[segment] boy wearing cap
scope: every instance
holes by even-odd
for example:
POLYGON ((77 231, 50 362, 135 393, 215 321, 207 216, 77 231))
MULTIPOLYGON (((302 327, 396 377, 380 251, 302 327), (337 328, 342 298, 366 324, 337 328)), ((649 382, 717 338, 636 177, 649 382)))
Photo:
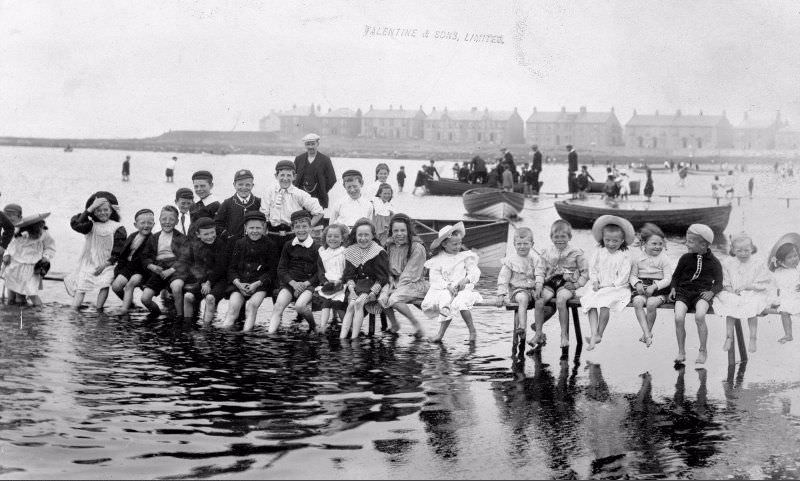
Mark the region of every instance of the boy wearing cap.
POLYGON ((187 237, 175 229, 178 217, 178 210, 173 206, 167 205, 162 208, 159 219, 161 231, 151 235, 145 244, 145 249, 142 255, 142 265, 150 272, 149 277, 144 286, 141 301, 153 315, 160 315, 161 311, 157 304, 152 301, 153 296, 169 286, 174 297, 175 310, 178 317, 183 317, 182 286, 172 285, 175 278, 177 257, 181 251, 187 237))
POLYGON ((214 221, 206 216, 197 220, 192 226, 193 236, 185 245, 178 258, 176 265, 176 280, 183 289, 183 309, 184 319, 190 320, 193 316, 196 307, 201 300, 205 300, 206 304, 203 320, 204 325, 209 325, 214 317, 218 301, 223 298, 227 287, 224 245, 217 237, 214 221))
POLYGON ((275 238, 279 245, 292 237, 292 214, 299 210, 305 210, 311 213, 311 226, 316 225, 322 217, 324 211, 318 200, 313 197, 307 192, 293 185, 295 178, 295 164, 287 160, 282 160, 277 163, 275 177, 278 182, 277 186, 270 187, 262 205, 262 210, 268 219, 267 228, 267 233, 275 238))
POLYGON ((174 228, 184 235, 187 235, 191 221, 190 215, 190 211, 194 203, 194 195, 191 189, 185 187, 176 190, 175 205, 179 213, 178 222, 174 228))
POLYGON ((228 311, 222 327, 229 328, 233 326, 239 315, 242 305, 245 304, 245 315, 244 332, 252 330, 254 326, 258 309, 268 293, 272 291, 278 252, 274 242, 265 235, 266 216, 261 212, 252 210, 244 215, 244 220, 245 237, 235 241, 227 270, 227 277, 229 285, 226 292, 230 294, 228 311))
POLYGON ((277 277, 281 288, 273 309, 269 327, 269 334, 277 332, 281 322, 283 312, 288 304, 295 298, 295 309, 308 323, 310 333, 315 332, 315 322, 311 308, 311 302, 314 289, 319 282, 318 274, 319 252, 319 245, 310 237, 312 214, 305 210, 299 210, 291 214, 292 229, 296 237, 290 242, 286 242, 283 247, 277 269, 277 277))
POLYGON ((685 345, 686 332, 685 327, 685 316, 690 306, 695 306, 695 317, 700 343, 700 348, 696 363, 703 364, 707 358, 707 344, 708 330, 705 321, 705 316, 712 303, 713 297, 723 289, 723 272, 721 264, 709 249, 714 237, 713 231, 707 226, 703 224, 692 224, 687 231, 686 238, 687 253, 680 257, 672 277, 669 300, 674 302, 676 334, 679 353, 675 360, 676 363, 682 363, 686 360, 685 345))
POLYGON ((331 216, 330 224, 340 223, 352 228, 359 219, 364 218, 371 219, 373 216, 373 205, 370 199, 365 199, 361 194, 361 189, 363 185, 363 178, 360 172, 356 170, 348 170, 342 174, 343 185, 349 196, 337 202, 333 208, 333 212, 331 216))
POLYGON ((328 208, 329 204, 328 194, 337 181, 330 157, 317 151, 320 138, 317 134, 310 133, 303 138, 306 152, 296 157, 294 161, 296 172, 295 185, 308 193, 313 197, 319 200, 320 205, 324 208, 328 208))
POLYGON ((144 278, 148 277, 148 272, 143 265, 143 253, 147 242, 151 235, 155 223, 153 210, 147 209, 142 209, 135 213, 134 221, 135 231, 127 237, 114 270, 114 280, 111 287, 114 293, 122 300, 123 306, 120 314, 127 314, 133 302, 134 289, 139 286, 144 278))
POLYGON ((221 203, 214 219, 218 233, 224 242, 232 245, 235 241, 242 238, 244 234, 244 218, 246 213, 259 211, 261 207, 261 199, 252 194, 253 182, 253 175, 248 169, 241 169, 235 173, 233 184, 236 192, 232 197, 226 199, 221 203))
POLYGON ((196 222, 200 218, 206 217, 213 220, 220 206, 220 202, 216 198, 212 192, 213 186, 213 175, 208 171, 203 170, 195 172, 192 176, 193 188, 195 194, 199 199, 193 206, 190 212, 190 219, 192 223, 196 222))
POLYGON ((15 232, 15 224, 21 221, 22 217, 22 208, 17 204, 7 204, 4 208, 2 212, 0 212, 0 234, 0 255, 1 257, 12 240, 15 232))

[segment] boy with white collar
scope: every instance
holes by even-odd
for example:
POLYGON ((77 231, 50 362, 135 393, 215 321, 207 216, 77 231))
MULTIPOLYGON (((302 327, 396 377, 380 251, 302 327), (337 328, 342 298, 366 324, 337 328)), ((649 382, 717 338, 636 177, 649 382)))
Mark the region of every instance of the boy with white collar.
POLYGON ((348 197, 336 203, 331 216, 330 224, 340 223, 352 228, 359 219, 364 218, 371 219, 374 213, 371 199, 364 198, 361 193, 361 189, 363 186, 363 178, 361 173, 356 170, 346 170, 342 176, 343 186, 347 192, 348 197))
POLYGON ((203 170, 193 173, 192 178, 194 193, 199 199, 193 206, 190 213, 192 223, 203 217, 207 217, 213 219, 220 207, 220 203, 212 192, 213 186, 213 176, 209 171, 203 170))
POLYGON ((268 333, 276 333, 280 325, 283 312, 290 302, 295 299, 295 309, 309 325, 309 333, 315 333, 315 323, 311 306, 311 302, 314 289, 319 282, 319 266, 321 262, 319 255, 319 245, 310 237, 312 214, 305 210, 299 210, 291 214, 292 227, 295 237, 291 242, 285 242, 277 269, 278 282, 281 288, 273 309, 268 333))
POLYGON ((261 209, 265 214, 268 220, 267 227, 267 234, 273 237, 281 244, 293 237, 292 214, 297 211, 305 210, 311 213, 311 227, 315 226, 322 217, 324 211, 318 200, 305 191, 293 185, 295 178, 295 164, 288 160, 282 160, 277 163, 275 177, 278 185, 269 188, 261 209))

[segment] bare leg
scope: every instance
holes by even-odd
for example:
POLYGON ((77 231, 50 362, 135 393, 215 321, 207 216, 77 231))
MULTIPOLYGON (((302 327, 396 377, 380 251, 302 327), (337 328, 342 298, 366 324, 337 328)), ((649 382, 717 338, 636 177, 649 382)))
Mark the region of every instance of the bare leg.
POLYGON ((685 318, 688 308, 682 301, 677 301, 674 308, 676 335, 678 347, 678 354, 675 359, 675 361, 680 363, 684 362, 686 358, 685 343, 686 336, 685 323, 685 318))
POLYGON ((758 324, 757 326, 758 318, 756 317, 748 318, 748 324, 750 336, 750 343, 748 351, 752 353, 755 353, 757 349, 756 343, 757 339, 757 330, 758 324))
POLYGON ((781 318, 782 324, 784 331, 784 337, 780 338, 778 342, 782 343, 788 342, 793 340, 792 329, 792 322, 791 315, 786 312, 781 312, 781 318))
POLYGON ((117 295, 119 299, 124 301, 124 289, 128 281, 126 277, 122 275, 118 275, 112 283, 111 288, 113 292, 117 295))
POLYGON ((222 324, 221 327, 225 329, 231 328, 234 324, 239 316, 240 311, 245 301, 243 295, 237 291, 232 293, 231 293, 228 304, 228 308, 225 319, 222 324))
POLYGON ((411 310, 409 305, 405 303, 398 302, 390 306, 394 309, 399 312, 410 321, 415 330, 414 335, 419 338, 424 337, 424 331, 422 325, 418 319, 414 316, 411 310))
POLYGON ((292 299, 292 293, 287 289, 283 288, 280 291, 275 302, 271 315, 268 331, 270 335, 276 333, 281 323, 283 312, 292 299))
POLYGON ((31 295, 27 297, 31 300, 32 305, 36 307, 41 307, 42 303, 41 298, 37 295, 31 295))
POLYGON ((515 329, 517 332, 524 333, 527 323, 527 311, 529 303, 531 299, 530 295, 526 292, 520 292, 515 295, 515 300, 518 304, 515 329))
POLYGON ((246 312, 245 322, 242 331, 247 332, 253 329, 256 319, 258 310, 263 301, 266 296, 266 292, 262 291, 258 291, 252 295, 245 305, 245 314, 246 312))
POLYGON ((298 314, 302 316, 304 320, 308 323, 309 332, 316 332, 316 325, 311 306, 313 291, 307 290, 300 294, 300 295, 295 302, 295 309, 298 314))
POLYGON ((345 315, 342 319, 342 324, 340 334, 340 339, 347 339, 348 332, 351 328, 354 315, 355 311, 355 305, 352 300, 348 305, 345 315))
POLYGON ((545 320, 544 311, 545 306, 552 298, 554 294, 551 290, 547 289, 542 290, 541 297, 535 300, 534 317, 536 327, 535 328, 535 334, 528 342, 529 345, 536 346, 541 342, 541 336, 545 320))
POLYGON ((591 308, 588 312, 588 317, 590 328, 590 336, 584 339, 587 343, 587 350, 593 350, 596 344, 596 340, 598 337, 598 312, 596 308, 591 308))
POLYGON ((695 308, 695 317, 700 343, 698 357, 695 362, 698 364, 704 364, 707 358, 707 348, 708 328, 705 320, 705 316, 708 310, 709 306, 708 302, 702 299, 697 301, 695 308))
POLYGON ((634 297, 632 302, 634 307, 634 311, 638 322, 643 333, 642 337, 638 340, 641 342, 646 343, 647 339, 651 337, 650 329, 648 323, 647 314, 645 311, 644 307, 648 300, 643 295, 638 295, 634 297))
POLYGON ((603 334, 609 322, 610 318, 610 309, 604 307, 599 309, 598 339, 596 340, 596 344, 601 342, 603 334))
POLYGON ((212 322, 214 318, 216 311, 216 298, 210 294, 205 297, 205 310, 203 316, 203 322, 205 326, 209 326, 212 322))
POLYGON ((470 310, 461 310, 460 313, 467 327, 469 334, 468 342, 473 343, 476 341, 476 332, 470 310))
POLYGON ((734 336, 734 332, 735 318, 730 316, 726 316, 726 338, 723 347, 723 351, 729 351, 733 344, 734 336))
POLYGON ((135 288, 138 287, 141 282, 142 278, 141 274, 134 274, 131 279, 127 281, 124 287, 122 300, 123 304, 122 313, 124 314, 128 312, 130 308, 133 303, 133 299, 135 288))
POLYGON ((80 310, 81 307, 85 296, 85 292, 81 291, 76 291, 73 299, 72 308, 75 310, 80 310))
POLYGON ((104 306, 105 303, 108 297, 109 291, 109 287, 106 287, 99 290, 98 293, 96 306, 98 310, 103 310, 104 306))
POLYGON ((170 289, 173 296, 175 309, 177 318, 182 318, 184 310, 183 295, 183 291, 184 281, 180 279, 176 279, 170 282, 170 289))
MULTIPOLYGON (((183 297, 183 313, 186 318, 191 318, 194 313, 194 306, 195 298, 194 294, 190 292, 186 292, 183 297)), ((176 305, 177 303, 177 298, 176 299, 176 305)))
POLYGON ((436 336, 430 339, 430 342, 437 343, 441 342, 446 331, 450 324, 451 320, 449 319, 445 320, 445 318, 441 315, 439 316, 440 322, 439 330, 436 336))
POLYGON ((657 312, 657 308, 664 302, 660 296, 655 296, 647 299, 647 305, 646 303, 647 311, 647 323, 651 338, 652 338, 654 325, 655 323, 657 312))
POLYGON ((388 320, 390 325, 389 330, 393 333, 398 333, 400 329, 400 326, 396 318, 393 308, 387 308, 383 311, 383 315, 385 315, 388 320))
POLYGON ((556 296, 556 303, 561 331, 561 341, 560 346, 565 347, 569 345, 569 341, 570 321, 569 323, 570 310, 566 302, 573 297, 573 292, 567 289, 561 289, 556 296))
POLYGON ((329 322, 332 317, 332 308, 328 308, 326 307, 321 310, 320 318, 320 322, 318 326, 318 333, 323 333, 326 331, 329 322))
POLYGON ((364 318, 365 314, 364 307, 365 301, 355 301, 354 304, 353 323, 351 339, 357 339, 361 332, 362 325, 364 318))

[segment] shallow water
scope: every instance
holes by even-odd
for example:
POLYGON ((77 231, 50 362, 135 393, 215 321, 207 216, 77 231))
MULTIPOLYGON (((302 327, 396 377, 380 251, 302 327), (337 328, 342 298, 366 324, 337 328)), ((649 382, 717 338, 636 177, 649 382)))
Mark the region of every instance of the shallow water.
MULTIPOLYGON (((688 325, 689 362, 683 371, 672 368, 675 344, 670 312, 660 312, 651 349, 636 341, 640 332, 631 311, 614 317, 603 341, 594 352, 576 352, 574 339, 567 359, 559 360, 557 323, 548 323, 544 329, 551 341, 538 355, 511 362, 511 314, 490 307, 474 311, 479 340, 475 347, 466 346, 464 325, 454 321, 441 347, 414 340, 411 336, 367 338, 351 344, 308 336, 287 311, 280 335, 268 339, 263 328, 272 303, 262 305, 257 331, 248 335, 176 325, 167 319, 148 321, 140 310, 126 319, 114 314, 119 302, 112 298, 106 313, 66 311, 67 298, 60 284, 47 282, 42 310, 0 306, 0 476, 10 478, 204 477, 293 478, 523 478, 538 477, 797 478, 800 459, 800 367, 797 342, 777 345, 782 329, 776 315, 761 319, 758 349, 749 362, 729 370, 721 345, 724 338, 722 319, 709 315, 709 360, 705 370, 695 370, 692 361, 697 348, 696 331, 688 325)), ((232 174, 238 167, 255 166, 256 182, 272 170, 277 157, 180 155, 176 185, 163 183, 162 163, 170 154, 134 153, 134 182, 123 185, 116 176, 123 152, 0 148, 2 202, 20 202, 27 212, 53 209, 49 224, 58 249, 54 270, 70 270, 80 249, 81 237, 69 231, 68 218, 93 190, 108 189, 120 196, 124 214, 170 202, 172 192, 197 168, 232 174), (70 164, 37 183, 37 168, 51 168, 59 162, 70 164), (85 178, 88 171, 107 181, 85 178), (149 165, 152 175, 140 180, 149 165)), ((779 203, 744 202, 735 207, 728 233, 748 227, 763 251, 785 230, 800 230, 796 211, 779 203)), ((459 198, 413 198, 406 193, 398 196, 397 205, 418 218, 429 212, 463 212, 459 198)), ((533 227, 538 248, 547 244, 547 228, 556 215, 549 201, 527 204, 521 224, 533 227)), ((797 186, 763 173, 758 177, 756 195, 787 195, 797 186)), ((362 165, 367 172, 378 161, 337 159, 337 169, 362 165)), ((493 293, 495 274, 487 271, 478 289, 487 297, 493 293)), ((587 231, 575 231, 574 243, 585 249, 593 247, 587 231)), ((558 185, 563 167, 547 167, 545 181, 558 185)), ((657 182, 657 190, 681 190, 666 176, 657 182)), ((671 239, 668 252, 677 257, 683 252, 679 239, 671 239)), ((390 161, 414 172, 419 162, 390 161)), ((690 179, 689 193, 704 189, 690 179)), ((217 189, 225 193, 228 183, 219 180, 217 189)))

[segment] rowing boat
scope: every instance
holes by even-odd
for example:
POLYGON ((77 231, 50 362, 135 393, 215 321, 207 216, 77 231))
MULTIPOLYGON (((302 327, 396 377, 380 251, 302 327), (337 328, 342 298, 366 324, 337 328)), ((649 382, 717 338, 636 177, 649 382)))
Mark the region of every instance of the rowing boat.
POLYGON ((429 248, 431 242, 438 237, 438 232, 442 227, 460 222, 464 222, 466 233, 464 240, 465 247, 477 253, 479 257, 478 266, 482 268, 498 268, 500 260, 506 255, 509 227, 509 221, 504 219, 474 219, 449 220, 429 219, 417 219, 415 223, 416 233, 429 248))
POLYGON ((525 196, 519 193, 506 191, 499 189, 484 187, 479 187, 467 191, 463 194, 462 199, 465 208, 469 214, 474 215, 485 216, 493 218, 503 218, 516 217, 523 209, 525 200, 525 196))

